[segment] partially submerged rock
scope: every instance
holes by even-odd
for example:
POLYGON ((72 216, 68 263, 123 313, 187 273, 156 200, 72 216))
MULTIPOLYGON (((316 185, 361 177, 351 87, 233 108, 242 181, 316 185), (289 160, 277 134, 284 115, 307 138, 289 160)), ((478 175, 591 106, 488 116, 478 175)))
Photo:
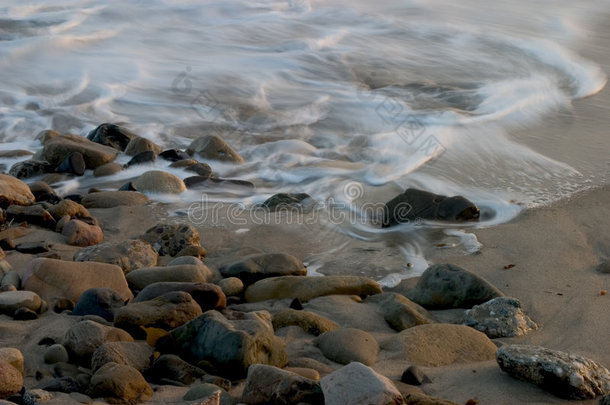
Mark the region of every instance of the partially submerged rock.
POLYGON ((137 137, 137 135, 123 127, 113 124, 107 123, 103 123, 91 131, 87 136, 88 139, 96 143, 108 146, 120 151, 124 151, 131 140, 137 137))
POLYGON ((42 155, 45 160, 55 166, 59 165, 66 157, 72 153, 77 152, 81 153, 84 159, 87 168, 92 169, 115 160, 118 153, 115 149, 91 141, 85 138, 75 135, 57 135, 49 138, 43 143, 42 155))
POLYGON ((183 181, 173 174, 157 170, 152 170, 146 172, 141 175, 134 181, 134 185, 138 191, 153 193, 165 193, 176 194, 187 190, 183 181))
POLYGON ((235 163, 243 163, 244 159, 230 146, 221 138, 215 135, 205 135, 194 140, 189 146, 187 150, 188 154, 192 155, 196 154, 205 159, 224 161, 235 163))

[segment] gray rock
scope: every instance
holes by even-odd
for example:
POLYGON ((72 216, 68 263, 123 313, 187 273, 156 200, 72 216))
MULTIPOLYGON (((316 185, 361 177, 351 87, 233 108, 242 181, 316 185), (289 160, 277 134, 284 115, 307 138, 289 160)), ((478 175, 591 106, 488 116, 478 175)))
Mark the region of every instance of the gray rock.
POLYGON ((244 286, 243 281, 236 277, 229 277, 221 280, 217 283, 222 290, 225 296, 238 296, 242 294, 244 290, 244 286))
POLYGON ((125 300, 114 290, 107 288, 93 288, 85 291, 79 298, 71 314, 75 316, 95 315, 99 316, 108 321, 112 322, 114 319, 114 310, 123 307, 125 304, 125 300))
POLYGON ((274 253, 270 254, 261 254, 249 256, 241 260, 230 265, 221 267, 220 271, 223 277, 236 277, 242 280, 245 285, 249 285, 264 278, 293 275, 296 276, 305 276, 307 271, 302 261, 291 255, 282 253, 274 253))
POLYGON ((277 368, 272 366, 260 364, 253 364, 248 370, 246 382, 242 397, 242 402, 248 405, 271 404, 296 404, 300 403, 317 404, 324 405, 324 399, 321 388, 318 382, 301 376, 295 373, 277 368))
POLYGON ((61 344, 53 344, 46 349, 43 356, 44 362, 48 364, 60 363, 67 363, 69 360, 69 355, 67 349, 61 344))
POLYGON ((187 224, 173 225, 160 223, 148 229, 140 238, 150 243, 153 247, 161 256, 166 255, 175 256, 188 245, 200 245, 200 236, 196 229, 192 226, 187 224))
POLYGON ((314 202, 310 195, 303 193, 279 193, 270 197, 261 204, 261 206, 270 210, 271 211, 277 211, 281 210, 302 212, 311 208, 314 202))
POLYGON ((153 356, 153 348, 144 342, 109 342, 105 343, 96 349, 92 356, 91 367, 93 373, 107 363, 112 362, 120 364, 128 365, 143 373, 151 367, 153 356))
POLYGON ((133 191, 101 191, 99 192, 91 193, 83 196, 81 204, 87 208, 113 208, 119 206, 138 206, 147 203, 149 200, 147 196, 141 193, 133 191))
POLYGON ((211 168, 208 164, 195 161, 195 163, 191 165, 188 165, 185 170, 187 171, 196 173, 199 176, 210 178, 210 177, 214 177, 214 175, 211 168))
POLYGON ((130 159, 124 166, 125 168, 137 165, 149 163, 153 162, 156 160, 156 156, 155 152, 151 151, 144 151, 137 154, 130 159))
POLYGON ((606 395, 605 395, 599 400, 598 405, 610 405, 610 394, 606 395))
POLYGON ((368 297, 365 302, 368 303, 378 303, 386 321, 393 329, 400 331, 417 325, 430 323, 434 322, 432 318, 424 308, 401 295, 396 293, 383 293, 368 297))
POLYGON ((132 271, 125 276, 130 286, 135 290, 141 290, 154 283, 167 282, 206 283, 212 279, 212 273, 206 266, 188 265, 174 265, 176 266, 154 267, 141 268, 132 271))
POLYGON ((88 133, 87 138, 92 141, 100 144, 105 145, 120 151, 125 151, 131 140, 137 137, 137 135, 123 127, 113 124, 105 123, 100 125, 88 133))
POLYGON ((594 361, 578 355, 549 349, 540 346, 522 345, 504 345, 497 350, 496 359, 501 369, 514 377, 524 381, 530 382, 561 398, 576 400, 591 399, 604 395, 610 394, 610 371, 594 361))
POLYGON ((158 261, 158 254, 148 242, 137 239, 120 242, 108 242, 89 247, 84 248, 75 253, 74 260, 79 262, 86 261, 93 261, 118 265, 126 273, 139 268, 156 266, 158 261))
POLYGON ((473 308, 465 312, 465 317, 462 324, 472 327, 484 333, 491 338, 521 336, 527 334, 529 331, 538 329, 537 325, 526 315, 522 311, 520 303, 518 299, 507 297, 498 297, 479 305, 474 306, 473 308))
POLYGON ((606 274, 610 273, 610 260, 602 260, 604 261, 600 262, 596 269, 597 269, 598 272, 606 274))
POLYGON ((308 333, 316 336, 332 330, 338 329, 339 327, 336 323, 315 313, 302 310, 286 309, 274 315, 272 323, 275 330, 288 326, 299 326, 308 333))
POLYGON ((401 394, 390 380, 384 376, 380 375, 370 368, 358 362, 353 362, 326 376, 320 381, 324 397, 324 405, 393 405, 406 404, 401 394))
POLYGON ((136 189, 142 192, 157 193, 163 193, 176 194, 187 190, 183 181, 176 176, 170 173, 157 170, 151 170, 153 171, 148 171, 139 176, 134 182, 136 189))
POLYGON ((494 298, 503 296, 502 292, 482 278, 455 265, 449 264, 436 264, 427 268, 418 281, 415 288, 408 292, 407 298, 424 307, 430 309, 470 308, 474 305, 481 304, 494 298))
POLYGON ((133 338, 124 330, 109 326, 88 320, 85 320, 77 323, 68 329, 61 343, 66 347, 70 356, 86 367, 90 366, 91 357, 97 348, 106 343, 120 341, 133 342, 133 338))
POLYGON ((358 329, 350 328, 344 328, 326 332, 317 337, 314 342, 328 359, 341 364, 347 364, 351 362, 359 362, 369 366, 376 362, 379 346, 374 337, 369 333, 358 329))
POLYGON ((83 156, 80 152, 76 151, 68 154, 62 162, 57 165, 54 172, 61 173, 69 173, 74 174, 78 176, 82 176, 85 172, 86 168, 86 164, 83 156))
POLYGON ((16 310, 20 308, 26 308, 36 312, 40 312, 42 304, 42 300, 36 293, 29 291, 8 291, 0 293, 0 313, 11 316, 15 313, 16 310))
POLYGON ((172 282, 161 282, 148 285, 142 290, 138 294, 133 302, 138 302, 150 300, 172 291, 182 291, 190 294, 200 307, 203 312, 212 309, 216 309, 220 310, 226 308, 226 297, 221 290, 219 286, 209 283, 172 282))
POLYGON ((207 135, 196 139, 190 144, 187 150, 188 154, 192 155, 196 154, 205 159, 224 161, 235 163, 243 163, 244 159, 230 146, 221 138, 215 135, 207 135))
POLYGON ((153 396, 153 391, 140 372, 131 366, 111 362, 105 364, 92 376, 88 394, 93 397, 103 397, 108 401, 132 404, 140 403, 148 401, 153 396))

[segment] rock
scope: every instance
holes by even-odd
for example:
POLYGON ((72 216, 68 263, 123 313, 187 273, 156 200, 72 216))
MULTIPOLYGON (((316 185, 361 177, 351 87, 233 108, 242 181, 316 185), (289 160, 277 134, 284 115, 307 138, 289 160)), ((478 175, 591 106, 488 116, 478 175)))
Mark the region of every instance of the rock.
POLYGON ((601 262, 600 262, 596 268, 597 271, 601 273, 606 274, 610 273, 610 260, 605 260, 601 262))
POLYGON ((7 315, 12 316, 17 309, 22 308, 26 308, 36 312, 40 311, 42 304, 41 298, 35 293, 30 291, 8 291, 0 293, 0 313, 7 315))
POLYGON ((425 191, 409 188, 403 193, 386 203, 384 207, 384 214, 382 226, 387 227, 420 219, 456 222, 478 220, 480 213, 479 208, 472 202, 461 196, 456 196, 450 197, 439 195, 425 191))
POLYGON ((475 306, 466 312, 463 324, 474 328, 484 333, 491 338, 519 336, 524 335, 530 331, 538 329, 537 325, 527 316, 522 312, 519 300, 507 297, 498 297, 479 305, 475 306))
POLYGON ((135 290, 141 290, 151 284, 161 282, 177 282, 200 283, 205 283, 211 280, 212 274, 210 270, 204 265, 199 266, 195 265, 175 265, 177 266, 153 267, 141 268, 130 272, 126 276, 128 283, 135 290))
POLYGON ((217 283, 222 290, 225 296, 238 296, 242 294, 244 290, 244 286, 243 281, 236 277, 229 277, 221 280, 217 283))
POLYGON ((152 151, 144 151, 137 154, 131 159, 126 163, 124 167, 128 167, 137 165, 142 164, 154 162, 156 159, 156 154, 152 151))
POLYGON ((168 330, 178 327, 202 314, 201 308, 193 299, 190 294, 180 291, 172 291, 150 300, 130 304, 116 310, 114 325, 131 332, 132 336, 137 336, 138 332, 145 337, 145 333, 140 329, 141 327, 148 328, 153 327, 168 330))
POLYGON ((108 123, 104 123, 88 133, 87 138, 93 142, 108 146, 120 151, 125 151, 131 140, 137 137, 135 134, 123 127, 108 123))
POLYGON ((371 279, 363 277, 351 276, 331 275, 333 276, 317 277, 287 276, 267 278, 259 281, 248 287, 245 294, 246 301, 251 302, 256 302, 271 299, 298 298, 302 301, 306 301, 313 298, 322 296, 339 294, 365 296, 381 293, 382 290, 378 283, 371 279))
POLYGON ((34 154, 30 151, 21 149, 17 149, 15 150, 4 150, 0 151, 0 158, 12 158, 30 156, 34 154))
POLYGON ((91 214, 85 207, 78 203, 74 201, 68 199, 64 199, 58 203, 48 208, 47 210, 53 217, 58 222, 62 217, 66 216, 79 218, 91 218, 91 214))
POLYGON ((332 330, 338 329, 339 327, 336 323, 315 313, 301 310, 287 309, 278 313, 273 316, 273 326, 275 330, 288 326, 298 326, 307 332, 315 336, 319 335, 332 330))
POLYGON ((53 364, 62 362, 63 363, 67 363, 69 360, 69 355, 67 349, 61 344, 53 344, 46 349, 43 356, 44 362, 48 364, 53 364))
POLYGON ((249 256, 239 261, 227 266, 221 267, 220 272, 223 277, 236 277, 242 280, 245 285, 249 285, 264 278, 295 275, 293 276, 306 276, 307 270, 302 261, 293 256, 282 253, 274 253, 270 254, 261 254, 249 256))
POLYGON ((598 405, 610 405, 610 394, 606 395, 605 395, 599 400, 598 405))
POLYGON ((64 160, 55 168, 55 172, 60 173, 70 173, 74 174, 78 176, 82 176, 85 172, 86 168, 84 157, 80 152, 72 152, 66 156, 64 160))
POLYGON ((194 140, 188 147, 187 152, 190 156, 196 154, 205 159, 224 161, 235 163, 241 163, 245 162, 243 158, 221 138, 215 135, 205 135, 194 140))
POLYGON ((504 345, 497 350, 496 359, 501 369, 514 377, 524 381, 530 382, 559 397, 567 399, 576 400, 592 399, 602 395, 610 394, 610 371, 598 363, 579 355, 562 352, 538 346, 524 345, 504 345))
POLYGON ((159 157, 163 158, 165 160, 173 162, 190 159, 190 155, 186 152, 175 149, 171 149, 163 151, 159 155, 159 157))
POLYGON ((144 173, 137 178, 134 182, 136 189, 142 192, 157 193, 165 193, 176 194, 187 190, 183 181, 173 174, 157 170, 152 170, 144 173))
POLYGON ((16 368, 6 361, 0 358, 0 398, 6 398, 10 396, 18 393, 21 391, 23 384, 23 375, 16 368))
POLYGON ((17 309, 13 315, 13 319, 16 320, 21 321, 38 319, 38 314, 34 311, 29 309, 29 308, 22 307, 17 309))
POLYGON ((358 362, 353 362, 324 377, 320 382, 324 397, 324 405, 396 405, 405 403, 401 394, 390 380, 384 376, 380 375, 370 368, 358 362))
POLYGON ((153 152, 155 156, 160 154, 162 152, 162 148, 153 142, 147 139, 142 137, 136 136, 131 139, 127 145, 124 151, 127 155, 131 156, 135 156, 143 152, 147 152, 148 151, 153 152))
POLYGON ((220 310, 226 308, 226 298, 219 286, 209 283, 172 282, 159 282, 148 285, 138 293, 133 302, 140 302, 153 299, 169 292, 178 291, 182 291, 188 293, 200 307, 203 312, 212 309, 216 309, 220 310))
POLYGON ((415 365, 411 365, 404 371, 401 377, 401 382, 412 385, 421 385, 427 382, 431 381, 419 367, 415 365))
POLYGON ((99 316, 110 322, 114 322, 114 311, 119 308, 123 307, 125 303, 123 298, 120 294, 113 290, 108 288, 92 288, 83 292, 78 299, 71 314, 77 316, 94 315, 99 316))
POLYGON ((142 205, 148 202, 148 197, 142 193, 131 191, 103 191, 101 192, 91 193, 84 196, 81 202, 84 207, 89 208, 111 208, 119 206, 135 206, 142 205))
POLYGON ((88 368, 90 366, 91 358, 96 349, 105 343, 110 342, 133 342, 133 338, 124 330, 114 327, 108 326, 89 320, 85 320, 75 324, 68 329, 62 341, 63 344, 72 358, 88 368))
POLYGON ((429 314, 424 308, 401 295, 396 293, 381 293, 383 294, 372 295, 366 299, 366 303, 378 303, 386 321, 392 328, 400 332, 405 329, 418 325, 430 323, 434 322, 429 314))
POLYGON ((294 358, 291 358, 287 364, 286 369, 300 368, 301 369, 310 369, 315 370, 318 374, 322 375, 326 375, 331 373, 335 370, 333 368, 321 362, 308 357, 298 357, 294 358))
POLYGON ((25 370, 24 367, 25 363, 24 361, 24 357, 21 351, 15 348, 7 347, 3 348, 0 348, 0 360, 4 360, 17 369, 19 373, 23 375, 25 370))
POLYGON ((168 379, 187 385, 193 384, 196 381, 205 375, 205 372, 199 368, 190 364, 179 357, 175 355, 165 354, 159 357, 148 371, 146 374, 148 380, 155 382, 160 382, 164 379, 168 379))
POLYGON ((495 344, 484 334, 466 326, 450 324, 424 324, 407 329, 381 342, 381 348, 393 352, 391 358, 399 358, 420 366, 435 367, 458 363, 466 363, 484 361, 493 359, 497 348, 495 344))
POLYGON ((105 364, 92 376, 89 391, 89 395, 93 397, 103 397, 108 401, 132 404, 147 402, 153 396, 153 391, 140 372, 131 366, 111 362, 105 364))
POLYGON ((75 303, 83 292, 91 288, 104 287, 117 291, 124 301, 130 300, 134 297, 128 287, 125 277, 121 268, 113 265, 92 262, 84 263, 74 262, 44 258, 36 258, 29 262, 22 278, 22 289, 35 292, 44 300, 50 303, 60 298, 65 298, 75 303))
POLYGON ((238 402, 235 398, 231 397, 225 390, 211 383, 204 383, 202 384, 197 384, 192 386, 183 397, 183 400, 187 401, 204 400, 204 402, 198 402, 197 405, 207 405, 210 398, 214 401, 214 396, 217 396, 217 402, 212 402, 208 405, 212 405, 216 403, 220 405, 233 405, 238 402))
POLYGON ((367 365, 371 365, 375 363, 379 349, 379 345, 373 336, 367 332, 358 329, 350 328, 343 328, 330 331, 324 333, 314 340, 314 342, 328 359, 341 364, 347 364, 351 362, 359 362, 367 365))
POLYGON ((77 392, 82 390, 81 384, 73 377, 59 377, 45 383, 41 387, 43 390, 51 392, 59 392, 68 393, 77 392))
POLYGON ((137 190, 133 182, 130 181, 122 185, 118 190, 121 191, 137 191, 137 190))
POLYGON ((78 152, 82 154, 87 168, 92 169, 112 161, 116 158, 118 152, 114 149, 88 140, 85 138, 75 135, 59 135, 44 142, 42 153, 43 158, 54 166, 59 165, 70 153, 78 152))
POLYGON ((118 163, 114 162, 112 162, 96 167, 93 172, 94 177, 102 177, 112 175, 117 173, 121 171, 122 170, 122 166, 118 163))
POLYGON ((246 382, 242 397, 242 402, 248 405, 269 404, 294 404, 303 403, 324 405, 324 399, 321 388, 318 382, 301 376, 297 374, 277 368, 272 366, 260 364, 253 364, 248 370, 246 382))
POLYGON ((303 193, 278 193, 269 198, 262 203, 261 206, 270 210, 270 211, 287 210, 302 210, 310 207, 314 202, 310 195, 303 193))
POLYGON ((199 259, 206 256, 207 252, 204 248, 199 245, 187 245, 176 254, 176 257, 193 257, 199 259))
MULTIPOLYGON (((189 164, 185 170, 187 171, 196 173, 199 176, 208 178, 213 177, 214 177, 214 175, 211 168, 208 164, 195 161, 195 164, 190 165, 189 164)), ((178 163, 180 162, 175 162, 178 163)))
POLYGON ((33 177, 40 176, 53 171, 53 165, 46 161, 42 160, 27 160, 15 163, 9 170, 10 175, 20 179, 28 179, 33 177))
POLYGON ((23 395, 24 402, 28 404, 36 404, 40 402, 50 401, 53 397, 53 394, 47 391, 40 389, 32 389, 26 391, 23 395))
POLYGON ((492 299, 504 295, 498 289, 482 278, 455 265, 449 264, 436 264, 427 268, 418 281, 415 288, 408 292, 407 298, 424 307, 430 309, 465 308, 469 308, 474 305, 481 304, 492 299))
POLYGON ((269 314, 253 313, 244 314, 245 319, 235 320, 229 320, 217 311, 209 311, 199 317, 172 331, 170 335, 172 347, 183 357, 188 358, 192 361, 206 360, 212 363, 223 376, 244 376, 249 366, 260 363, 283 367, 287 360, 283 341, 275 337, 272 325, 268 318, 269 314))
POLYGON ((56 193, 54 189, 45 182, 41 181, 36 181, 28 185, 37 202, 47 201, 48 202, 54 204, 60 201, 61 199, 56 193))
POLYGON ((105 364, 112 362, 130 366, 142 373, 149 369, 152 364, 153 354, 153 348, 144 342, 132 342, 121 341, 117 342, 108 342, 103 344, 96 349, 92 356, 91 364, 91 368, 94 373, 105 364))
POLYGON ((91 225, 78 219, 74 219, 69 221, 63 226, 62 233, 66 238, 66 243, 70 245, 79 246, 89 246, 97 244, 103 241, 103 233, 100 227, 96 225, 91 225))
POLYGON ((18 222, 25 222, 51 229, 55 229, 56 221, 48 211, 41 205, 36 204, 30 206, 10 205, 6 210, 6 220, 18 222))
POLYGON ((178 257, 178 256, 168 262, 167 266, 182 265, 190 265, 205 266, 200 258, 189 256, 182 256, 178 257))
POLYGON ((28 254, 34 254, 45 253, 49 251, 48 245, 44 242, 24 242, 18 244, 15 248, 15 250, 21 253, 28 254))
POLYGON ((123 270, 126 273, 139 268, 156 266, 158 261, 158 254, 148 242, 137 239, 120 242, 113 242, 101 243, 97 245, 84 248, 76 252, 74 256, 74 261, 81 262, 88 261, 92 261, 112 264, 120 266, 123 270))
POLYGON ((193 226, 185 224, 176 225, 164 224, 160 223, 148 229, 140 238, 150 243, 157 252, 162 256, 167 255, 174 256, 187 246, 192 245, 198 246, 200 243, 200 237, 198 232, 193 226))
MULTIPOLYGON (((176 168, 180 168, 185 169, 191 166, 195 165, 199 163, 196 159, 191 159, 187 157, 186 159, 180 160, 175 161, 170 164, 169 167, 176 168)), ((210 166, 206 164, 208 167, 210 166)))

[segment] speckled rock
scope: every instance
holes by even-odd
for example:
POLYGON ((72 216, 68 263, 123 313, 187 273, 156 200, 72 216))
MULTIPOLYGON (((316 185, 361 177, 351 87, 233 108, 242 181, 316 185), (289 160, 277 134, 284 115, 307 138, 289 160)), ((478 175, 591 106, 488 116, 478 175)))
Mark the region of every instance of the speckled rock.
POLYGON ((151 366, 153 358, 153 348, 144 342, 129 342, 122 341, 118 342, 108 342, 98 347, 92 355, 91 368, 94 373, 106 363, 113 362, 130 366, 141 372, 145 372, 151 366))
POLYGON ((316 381, 306 378, 295 373, 277 368, 272 366, 260 364, 255 364, 249 367, 245 386, 242 397, 242 402, 248 405, 287 404, 296 404, 300 403, 317 404, 324 404, 324 400, 320 384, 316 381))
POLYGON ((528 316, 523 313, 519 300, 508 297, 499 297, 491 300, 480 305, 476 305, 465 313, 463 324, 474 328, 484 333, 491 338, 520 336, 524 335, 530 331, 538 329, 537 325, 528 316))
POLYGON ((64 345, 71 357, 76 360, 81 364, 89 367, 92 356, 96 349, 105 343, 120 341, 133 342, 133 338, 125 331, 121 329, 105 325, 89 320, 85 320, 75 324, 67 330, 65 335, 61 343, 64 345))
POLYGON ((162 256, 167 255, 174 256, 187 246, 200 244, 200 237, 198 232, 193 226, 186 224, 173 225, 169 224, 157 224, 146 231, 140 238, 150 243, 157 252, 162 256))
POLYGON ((126 273, 139 268, 155 266, 158 260, 158 254, 148 242, 138 239, 125 241, 101 243, 97 245, 84 248, 75 253, 74 257, 74 261, 92 261, 113 264, 120 266, 123 270, 126 273))

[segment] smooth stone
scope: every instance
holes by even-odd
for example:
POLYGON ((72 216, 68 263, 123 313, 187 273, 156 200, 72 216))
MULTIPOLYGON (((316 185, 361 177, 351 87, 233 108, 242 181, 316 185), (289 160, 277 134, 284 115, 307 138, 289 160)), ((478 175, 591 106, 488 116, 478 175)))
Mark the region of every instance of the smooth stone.
POLYGON ((200 237, 198 232, 192 225, 184 224, 180 224, 176 225, 159 223, 147 230, 140 238, 150 243, 157 252, 162 256, 167 255, 174 256, 187 246, 191 245, 200 246, 200 237))
POLYGON ((76 303, 72 312, 72 315, 77 316, 94 315, 99 316, 106 320, 111 322, 114 321, 114 312, 115 310, 124 306, 125 302, 119 293, 109 288, 92 288, 83 292, 76 303))
POLYGON ((300 210, 310 208, 314 201, 309 194, 303 193, 279 193, 270 197, 261 204, 261 206, 270 210, 270 211, 287 210, 289 211, 294 210, 300 210))
POLYGON ((200 258, 189 256, 178 256, 168 262, 166 266, 183 265, 196 265, 200 266, 204 265, 202 260, 200 258))
POLYGON ((165 160, 173 162, 184 160, 191 159, 190 155, 187 153, 183 151, 175 149, 171 149, 163 151, 159 155, 159 157, 163 158, 165 160))
POLYGON ((195 161, 194 160, 195 164, 188 165, 185 170, 187 171, 196 173, 199 176, 210 178, 210 177, 214 177, 214 175, 211 168, 208 164, 195 161))
POLYGON ((6 347, 4 348, 0 348, 0 360, 3 360, 7 362, 17 369, 20 374, 24 375, 25 366, 25 362, 24 357, 21 351, 16 348, 6 347))
POLYGON ((469 326, 484 333, 491 338, 521 336, 539 328, 528 316, 523 313, 519 300, 508 297, 498 297, 479 305, 475 305, 472 309, 466 311, 462 324, 469 326))
POLYGON ((152 170, 144 173, 137 178, 134 182, 136 189, 141 192, 178 194, 186 191, 186 187, 183 181, 178 177, 170 173, 157 170, 152 170))
POLYGON ((102 192, 91 193, 83 196, 81 203, 85 208, 113 208, 119 206, 138 206, 147 203, 150 199, 144 194, 133 191, 100 191, 102 192))
POLYGON ((42 304, 42 300, 36 293, 29 291, 8 291, 0 293, 0 313, 11 316, 12 316, 18 308, 26 308, 36 312, 40 311, 42 304))
POLYGON ((246 382, 242 396, 242 402, 248 405, 264 405, 272 403, 293 404, 303 403, 324 405, 324 399, 319 382, 304 377, 295 373, 271 366, 260 364, 253 364, 248 370, 246 382))
POLYGON ((333 368, 317 360, 307 357, 297 357, 289 359, 286 368, 291 368, 308 369, 315 370, 318 374, 323 375, 327 375, 333 372, 334 370, 333 368))
MULTIPOLYGON (((185 394, 182 399, 188 401, 203 400, 203 404, 206 405, 210 400, 210 405, 213 405, 215 400, 213 396, 218 396, 218 401, 216 402, 220 405, 233 405, 237 404, 238 400, 232 397, 223 389, 211 383, 194 384, 185 394)), ((198 404, 202 404, 200 401, 198 404)))
POLYGON ((283 253, 272 253, 270 254, 261 254, 249 256, 232 264, 220 268, 221 275, 224 277, 236 277, 242 280, 246 286, 265 278, 284 276, 305 276, 307 273, 307 269, 301 260, 291 255, 283 253))
POLYGON ((43 175, 49 173, 53 171, 53 166, 48 162, 44 160, 26 160, 19 162, 15 163, 9 170, 9 174, 19 179, 28 179, 34 177, 43 175))
POLYGON ((37 204, 29 206, 11 205, 6 209, 6 218, 15 222, 24 222, 41 226, 50 229, 54 229, 56 225, 56 221, 52 216, 42 205, 37 204))
POLYGON ((120 266, 126 274, 133 270, 140 268, 156 266, 158 261, 158 254, 148 242, 138 239, 119 242, 107 242, 81 249, 74 254, 74 261, 81 262, 91 261, 112 264, 120 266))
POLYGON ((119 172, 123 169, 121 165, 115 162, 111 162, 106 164, 96 167, 93 172, 94 177, 100 177, 109 176, 115 174, 119 172))
POLYGON ((174 265, 176 266, 154 267, 141 268, 130 272, 125 276, 128 283, 135 290, 141 290, 150 284, 162 282, 177 282, 206 283, 212 279, 212 272, 204 265, 174 265))
POLYGON ((288 366, 283 369, 297 374, 301 376, 315 381, 319 381, 321 377, 319 372, 316 370, 311 368, 293 367, 288 367, 288 366))
POLYGON ((364 303, 378 303, 386 321, 394 330, 399 331, 418 325, 431 323, 435 322, 424 308, 401 295, 396 293, 383 293, 368 297, 364 303))
POLYGON ((59 165, 70 153, 77 152, 82 154, 87 168, 92 169, 112 161, 116 158, 118 152, 114 149, 91 141, 85 138, 75 135, 59 135, 44 142, 43 145, 42 155, 45 160, 55 166, 59 165))
POLYGON ((67 349, 61 344, 53 344, 46 349, 43 355, 43 361, 48 364, 61 363, 59 362, 66 363, 69 361, 69 355, 67 349))
POLYGON ((87 136, 88 139, 92 141, 112 148, 120 151, 124 151, 132 139, 136 138, 137 135, 123 127, 113 124, 107 123, 103 123, 91 131, 87 136))
POLYGON ((234 277, 229 277, 220 280, 217 284, 222 290, 225 296, 238 296, 242 294, 244 290, 244 285, 241 279, 234 277))
POLYGON ((67 199, 65 199, 50 207, 46 209, 53 217, 58 222, 63 216, 77 217, 90 218, 91 216, 90 212, 86 208, 80 204, 74 201, 67 199))
POLYGON ((144 151, 135 155, 126 163, 124 167, 129 167, 142 164, 151 163, 155 161, 156 160, 156 156, 155 152, 151 151, 144 151))
POLYGON ((182 249, 174 256, 179 257, 194 257, 198 259, 205 257, 207 253, 206 249, 199 245, 187 245, 182 249))
POLYGON ((301 310, 288 309, 280 312, 274 315, 272 323, 275 330, 288 326, 298 326, 310 334, 316 336, 332 330, 338 329, 339 327, 336 323, 313 312, 301 310))
POLYGON ((86 168, 86 165, 84 157, 81 152, 72 152, 66 156, 64 160, 55 168, 55 172, 60 173, 69 173, 74 174, 78 176, 82 176, 85 172, 86 168))
POLYGON ((89 320, 84 320, 75 324, 67 330, 62 340, 63 344, 72 358, 76 360, 84 366, 89 367, 91 363, 91 358, 96 349, 105 343, 118 341, 133 342, 133 338, 125 331, 118 328, 105 325, 89 320))
POLYGON ((83 247, 88 246, 95 245, 103 241, 103 233, 100 227, 96 225, 92 225, 77 219, 72 219, 65 224, 62 229, 62 235, 66 237, 66 243, 70 245, 83 247))
POLYGON ((22 373, 4 359, 0 358, 0 398, 6 398, 12 395, 16 394, 21 391, 24 382, 22 373))
POLYGON ((160 154, 162 152, 162 148, 158 145, 151 141, 145 138, 138 136, 131 138, 124 151, 126 155, 132 156, 136 156, 140 153, 149 151, 154 153, 155 156, 160 154))
POLYGON ((35 181, 37 182, 29 183, 28 185, 37 202, 47 201, 54 204, 60 201, 61 199, 56 193, 54 189, 49 185, 45 182, 41 181, 35 181))
POLYGON ((199 163, 197 160, 188 158, 187 159, 179 160, 172 162, 169 166, 169 167, 176 168, 180 168, 185 169, 193 165, 195 165, 199 163))
POLYGON ((314 341, 315 345, 319 347, 325 357, 335 362, 342 364, 347 364, 351 362, 359 362, 367 365, 371 365, 375 363, 379 352, 379 346, 376 340, 370 333, 354 328, 344 328, 326 332, 317 337, 314 341))
POLYGON ((194 140, 187 149, 187 152, 190 156, 195 154, 205 159, 223 161, 235 163, 245 163, 244 159, 230 146, 221 138, 215 135, 205 135, 194 140))
POLYGON ((100 367, 92 377, 89 389, 89 395, 96 398, 101 397, 109 401, 117 402, 117 400, 126 403, 133 404, 146 402, 152 397, 153 391, 140 372, 131 366, 109 362, 100 367))
POLYGON ((204 312, 211 309, 216 309, 221 310, 226 308, 226 298, 219 286, 209 283, 173 282, 159 282, 148 285, 138 293, 134 300, 134 303, 153 299, 169 292, 180 291, 190 294, 204 312))
POLYGON ((105 364, 111 362, 130 366, 143 373, 151 367, 154 352, 153 348, 144 342, 129 342, 121 341, 119 342, 108 342, 103 344, 96 349, 92 356, 91 364, 91 368, 94 373, 105 364))

